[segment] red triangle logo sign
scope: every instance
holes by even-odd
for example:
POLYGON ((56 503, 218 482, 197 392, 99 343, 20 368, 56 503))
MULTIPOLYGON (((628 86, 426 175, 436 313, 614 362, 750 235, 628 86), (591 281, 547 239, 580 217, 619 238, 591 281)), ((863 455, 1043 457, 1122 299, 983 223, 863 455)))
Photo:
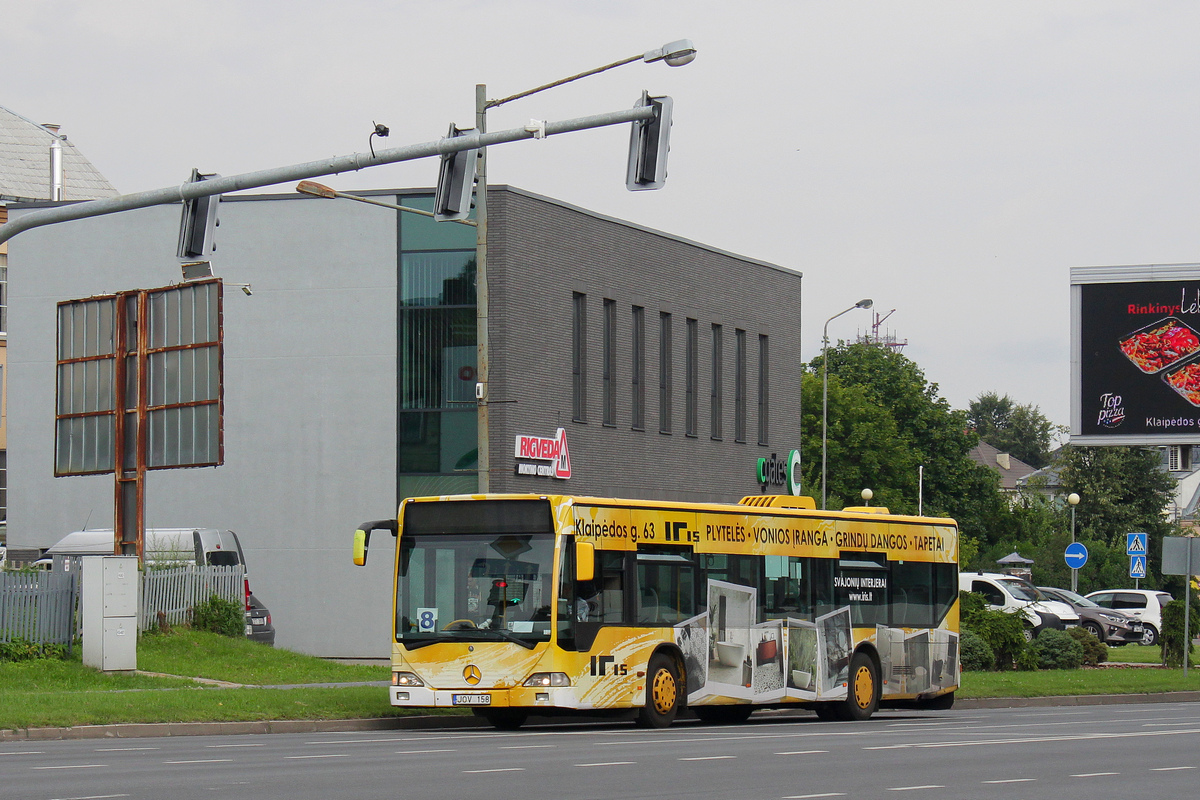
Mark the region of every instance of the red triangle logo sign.
POLYGON ((565 428, 557 428, 556 439, 556 445, 557 457, 555 461, 555 477, 561 479, 569 479, 571 476, 571 462, 565 432, 565 428))

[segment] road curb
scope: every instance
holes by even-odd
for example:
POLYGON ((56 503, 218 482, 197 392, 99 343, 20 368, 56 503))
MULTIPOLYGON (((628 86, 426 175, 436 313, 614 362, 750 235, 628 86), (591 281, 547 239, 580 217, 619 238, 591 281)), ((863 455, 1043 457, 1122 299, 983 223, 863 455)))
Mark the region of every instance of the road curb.
MULTIPOLYGON (((0 742, 120 738, 146 738, 180 736, 358 732, 404 730, 472 728, 488 727, 476 716, 413 716, 370 719, 328 720, 280 720, 258 721, 138 723, 50 728, 0 729, 0 742)), ((1122 704, 1200 702, 1200 690, 1162 693, 1011 698, 978 698, 955 700, 954 709, 977 709, 1076 706, 1122 704)), ((786 716, 810 709, 799 707, 793 709, 775 709, 764 713, 774 716, 786 716)), ((532 718, 531 722, 578 722, 581 717, 532 718)))

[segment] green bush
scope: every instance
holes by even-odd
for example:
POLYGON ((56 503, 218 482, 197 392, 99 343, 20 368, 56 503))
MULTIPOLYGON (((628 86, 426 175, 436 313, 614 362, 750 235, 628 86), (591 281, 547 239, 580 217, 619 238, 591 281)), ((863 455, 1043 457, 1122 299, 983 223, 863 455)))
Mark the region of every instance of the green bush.
POLYGON ((972 631, 964 631, 960 638, 960 650, 961 666, 964 671, 988 671, 994 669, 995 663, 995 655, 992 649, 984 639, 972 631))
MULTIPOLYGON (((1180 600, 1173 600, 1162 608, 1162 630, 1159 641, 1162 654, 1162 665, 1170 667, 1182 667, 1184 654, 1183 650, 1185 603, 1180 600)), ((1193 594, 1193 600, 1190 606, 1189 639, 1200 635, 1200 612, 1197 608, 1197 603, 1193 594)), ((1186 647, 1189 660, 1194 650, 1194 644, 1189 640, 1186 647)))
POLYGON ((66 648, 62 645, 32 642, 21 638, 17 638, 7 642, 0 641, 0 662, 11 662, 28 661, 42 659, 66 659, 66 648))
POLYGON ((970 631, 983 639, 994 653, 996 670, 1008 670, 1015 667, 1022 668, 1019 658, 1028 646, 1024 637, 1025 619, 1022 613, 1010 613, 988 609, 982 597, 965 592, 960 592, 960 621, 964 632, 970 631))
POLYGON ((244 636, 244 613, 242 605, 213 595, 209 600, 196 605, 192 611, 192 628, 207 631, 234 638, 244 636))
POLYGON ((1074 639, 1065 631, 1053 629, 1044 629, 1033 642, 1030 648, 1037 661, 1038 667, 1044 669, 1078 669, 1084 661, 1084 649, 1082 644, 1074 639))
POLYGON ((1068 635, 1083 647, 1083 665, 1094 666, 1108 661, 1108 646, 1082 627, 1076 626, 1067 631, 1068 635))

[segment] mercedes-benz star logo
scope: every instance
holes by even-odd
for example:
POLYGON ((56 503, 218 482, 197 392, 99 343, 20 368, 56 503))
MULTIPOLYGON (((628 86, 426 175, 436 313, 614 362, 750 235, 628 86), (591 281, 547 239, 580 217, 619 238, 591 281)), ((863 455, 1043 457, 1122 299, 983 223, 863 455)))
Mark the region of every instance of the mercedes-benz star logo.
POLYGON ((479 683, 482 677, 481 671, 475 664, 470 664, 465 667, 463 671, 463 676, 467 683, 473 686, 479 683))

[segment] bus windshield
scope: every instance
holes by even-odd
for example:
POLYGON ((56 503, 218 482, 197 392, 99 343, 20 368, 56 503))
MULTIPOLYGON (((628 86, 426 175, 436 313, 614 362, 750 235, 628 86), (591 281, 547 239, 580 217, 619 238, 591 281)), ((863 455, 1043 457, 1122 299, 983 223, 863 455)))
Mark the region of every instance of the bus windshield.
POLYGON ((540 508, 498 508, 493 515, 473 504, 446 502, 415 504, 409 508, 401 540, 396 617, 396 639, 409 647, 448 641, 510 641, 527 647, 550 638, 554 539, 550 526, 548 503, 538 504, 540 508), (475 513, 468 518, 456 512, 468 508, 475 513))

